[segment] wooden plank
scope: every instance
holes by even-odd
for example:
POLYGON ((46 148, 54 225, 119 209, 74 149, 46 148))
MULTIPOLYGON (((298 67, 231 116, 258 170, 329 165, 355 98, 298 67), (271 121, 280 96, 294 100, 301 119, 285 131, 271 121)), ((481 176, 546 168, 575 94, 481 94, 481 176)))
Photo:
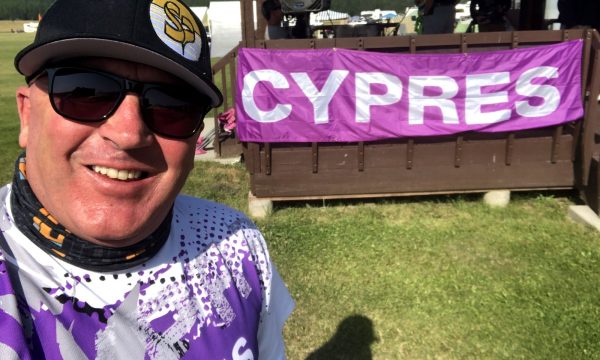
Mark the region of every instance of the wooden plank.
POLYGON ((508 134, 506 141, 505 163, 508 166, 510 166, 512 162, 515 138, 515 134, 516 133, 512 132, 508 134))
POLYGON ((332 171, 320 170, 318 174, 296 172, 292 173, 274 173, 270 176, 259 174, 252 177, 253 194, 259 197, 284 196, 305 196, 344 195, 378 193, 405 193, 435 191, 441 192, 452 191, 467 191, 491 189, 574 187, 573 165, 569 160, 554 164, 548 162, 537 166, 534 172, 529 164, 514 164, 509 167, 500 165, 486 167, 465 164, 460 168, 450 167, 421 167, 408 170, 401 168, 390 168, 386 171, 375 171, 367 170, 362 172, 332 171))
MULTIPOLYGON (((259 198, 275 201, 297 201, 320 200, 347 199, 371 199, 380 198, 401 197, 424 196, 446 195, 465 194, 475 194, 499 189, 482 189, 478 190, 445 191, 404 192, 400 193, 374 193, 368 194, 334 195, 299 196, 283 196, 261 197, 259 198)), ((513 192, 534 191, 546 191, 567 190, 571 187, 552 187, 548 188, 519 188, 509 189, 513 192)))
MULTIPOLYGON (((241 11, 242 31, 242 42, 244 47, 248 47, 252 48, 255 47, 257 37, 256 36, 256 31, 254 27, 254 5, 252 0, 240 0, 241 11)), ((258 22, 266 22, 262 16, 258 16, 258 22)), ((262 5, 262 0, 259 0, 261 3, 256 5, 262 5)), ((264 25, 260 25, 262 26, 264 32, 264 25)), ((258 11, 257 14, 261 14, 258 11)))
MULTIPOLYGON (((588 76, 590 69, 590 63, 592 47, 592 37, 593 31, 589 30, 585 32, 583 49, 582 66, 582 99, 585 99, 586 91, 588 84, 591 80, 588 76)), ((600 50, 600 46, 595 48, 600 50)))
MULTIPOLYGON (((230 57, 229 70, 229 77, 231 84, 231 95, 235 102, 236 94, 236 90, 237 90, 235 85, 237 70, 237 52, 231 52, 227 55, 230 57)), ((235 107, 235 104, 231 105, 235 107)))
POLYGON ((587 186, 588 184, 591 163, 594 152, 594 140, 595 134, 598 130, 598 121, 596 112, 598 111, 598 103, 597 98, 600 92, 600 48, 593 48, 594 62, 592 66, 590 88, 589 86, 590 96, 587 102, 585 110, 584 121, 581 139, 582 155, 580 166, 581 176, 581 182, 583 186, 587 186))
POLYGON ((464 140, 462 135, 460 135, 456 137, 455 149, 454 154, 455 152, 454 162, 454 166, 457 168, 461 166, 463 147, 463 142, 464 140))
POLYGON ((312 162, 312 172, 314 173, 318 173, 318 169, 319 163, 318 165, 319 160, 318 153, 318 144, 317 142, 313 142, 311 145, 311 149, 312 157, 311 156, 312 162))
POLYGON ((588 184, 584 189, 584 194, 586 203, 596 214, 600 215, 600 160, 596 157, 594 157, 591 162, 590 171, 590 180, 588 184))
POLYGON ((573 140, 571 148, 572 160, 574 162, 576 161, 577 155, 578 147, 581 141, 582 127, 583 120, 581 118, 580 120, 576 122, 572 125, 573 129, 573 140))
MULTIPOLYGON (((513 46, 514 38, 518 39, 519 47, 525 47, 562 42, 565 35, 563 31, 520 31, 516 32, 495 32, 460 34, 444 34, 377 37, 318 39, 300 39, 258 40, 254 42, 255 47, 286 49, 319 48, 340 48, 374 50, 394 49, 394 52, 403 52, 400 50, 405 48, 407 52, 413 52, 414 48, 420 48, 419 52, 436 52, 457 53, 461 52, 460 44, 465 43, 470 48, 469 52, 474 52, 493 49, 509 49, 513 46)), ((584 30, 572 29, 568 31, 568 39, 582 39, 586 36, 584 30)))
POLYGON ((247 167, 250 175, 254 175, 261 172, 260 163, 260 148, 258 143, 247 143, 247 150, 244 154, 244 158, 247 163, 247 167))
POLYGON ((562 133, 563 129, 563 126, 556 126, 552 139, 551 158, 551 163, 556 163, 559 155, 560 143, 562 133))
MULTIPOLYGON (((421 167, 455 165, 456 141, 449 141, 427 142, 433 139, 420 138, 418 144, 412 140, 406 140, 397 143, 381 144, 365 143, 364 165, 370 169, 385 169, 397 167, 398 163, 394 154, 407 153, 407 169, 421 167)), ((502 137, 487 140, 464 137, 462 142, 461 163, 485 165, 500 163, 506 165, 506 139, 502 137)), ((549 134, 543 137, 521 138, 513 142, 512 148, 511 163, 526 163, 531 164, 533 172, 536 162, 549 162, 548 151, 552 146, 553 136, 549 134)), ((319 148, 319 171, 330 169, 344 169, 349 172, 356 171, 356 165, 359 161, 357 144, 331 145, 321 144, 319 148)), ((297 146, 290 148, 278 147, 274 144, 272 150, 272 159, 274 166, 281 172, 305 172, 312 172, 313 164, 305 159, 311 159, 309 146, 297 146)), ((558 149, 556 161, 571 161, 571 154, 570 150, 573 139, 571 134, 562 134, 560 141, 564 145, 558 149)))
POLYGON ((363 172, 365 167, 365 149, 364 142, 359 142, 357 146, 357 162, 358 170, 359 172, 363 172))
POLYGON ((266 143, 264 144, 265 164, 265 171, 266 175, 271 175, 272 163, 271 143, 266 143))
MULTIPOLYGON (((467 52, 475 52, 508 49, 513 48, 514 39, 518 39, 519 47, 528 47, 556 43, 563 41, 564 33, 560 31, 520 31, 518 32, 497 32, 466 34, 445 34, 408 36, 351 38, 317 39, 297 39, 259 40, 255 41, 255 47, 274 49, 344 48, 349 49, 358 49, 382 51, 392 51, 396 53, 408 52, 415 53, 457 53, 464 52, 459 44, 466 43, 469 49, 467 52)), ((569 39, 585 38, 583 30, 569 30, 569 39)))
MULTIPOLYGON (((254 20, 254 13, 258 14, 257 18, 256 29, 254 35, 255 39, 263 40, 266 32, 267 22, 261 12, 262 7, 265 0, 255 0, 250 2, 255 2, 256 6, 252 13, 248 13, 247 20, 249 22, 254 20)), ((249 1, 247 0, 241 0, 244 1, 249 1)))
POLYGON ((254 174, 253 164, 251 158, 249 146, 250 144, 246 142, 245 141, 242 145, 243 156, 245 161, 244 162, 245 167, 248 172, 251 176, 254 174))
POLYGON ((220 71, 220 75, 222 86, 221 91, 223 95, 223 106, 226 110, 229 107, 228 100, 227 96, 229 83, 227 81, 226 72, 224 68, 223 71, 220 71))
POLYGON ((408 139, 406 150, 406 169, 412 169, 413 165, 414 151, 414 139, 408 139))

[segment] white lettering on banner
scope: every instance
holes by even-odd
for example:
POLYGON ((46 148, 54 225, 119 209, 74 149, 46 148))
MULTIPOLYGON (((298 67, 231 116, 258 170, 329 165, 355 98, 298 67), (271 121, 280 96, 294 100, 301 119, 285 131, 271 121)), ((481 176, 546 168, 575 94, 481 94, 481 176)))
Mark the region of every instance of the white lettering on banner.
POLYGON ((446 76, 411 76, 409 79, 409 112, 408 123, 412 125, 417 124, 423 124, 424 118, 425 106, 437 107, 441 110, 443 118, 443 123, 450 124, 459 124, 459 119, 455 104, 452 99, 457 95, 459 88, 457 83, 453 78, 446 76), (435 87, 441 89, 441 94, 429 96, 425 96, 425 89, 428 87, 435 87))
POLYGON ((314 120, 315 124, 323 124, 329 122, 329 105, 334 95, 341 85, 343 81, 348 75, 350 71, 344 70, 332 70, 321 91, 318 90, 310 78, 307 73, 291 73, 292 77, 309 100, 313 106, 314 112, 314 120))
MULTIPOLYGON (((509 91, 483 92, 483 88, 491 86, 503 86, 510 89, 511 75, 507 72, 479 74, 467 74, 465 79, 464 122, 469 125, 499 123, 510 119, 513 105, 517 114, 526 117, 540 117, 549 115, 558 109, 561 101, 561 94, 555 86, 547 84, 535 84, 535 80, 541 78, 550 79, 559 77, 558 67, 541 66, 526 70, 516 79, 514 92, 519 95, 528 98, 509 104, 509 91), (500 109, 486 112, 481 109, 487 105, 499 105, 500 109), (533 97, 537 99, 536 105, 529 104, 533 97)), ((441 110, 443 124, 460 124, 456 97, 460 89, 456 80, 448 76, 408 76, 408 125, 424 125, 426 107, 435 107, 441 110), (426 89, 439 89, 435 95, 426 94, 426 89)), ((355 72, 356 123, 367 123, 371 121, 370 115, 372 106, 389 106, 401 101, 403 94, 403 84, 401 79, 395 75, 381 72, 355 72), (373 84, 386 86, 386 91, 381 94, 371 93, 373 84)), ((258 122, 271 123, 280 121, 290 116, 294 110, 291 104, 278 103, 272 109, 264 110, 259 109, 254 98, 255 89, 260 82, 269 83, 275 89, 290 89, 290 85, 285 76, 278 71, 266 69, 251 71, 243 77, 242 102, 245 111, 249 117, 258 122)), ((321 90, 317 88, 306 72, 290 74, 304 95, 312 104, 315 124, 329 124, 329 106, 350 72, 346 70, 332 70, 321 90)), ((284 96, 274 96, 273 99, 282 99, 284 96)))
POLYGON ((481 74, 471 75, 467 75, 466 80, 466 88, 465 119, 466 124, 489 124, 509 120, 511 113, 510 109, 501 110, 490 112, 481 112, 482 105, 487 105, 508 103, 508 92, 504 91, 491 93, 481 93, 482 87, 496 85, 508 84, 510 81, 510 75, 505 71, 500 73, 481 74))
POLYGON ((284 89, 289 88, 289 84, 285 77, 280 73, 274 70, 257 70, 249 73, 244 76, 243 84, 242 97, 243 104, 246 112, 251 118, 259 122, 263 122, 268 123, 277 122, 286 118, 290 115, 293 107, 289 104, 277 104, 274 109, 267 111, 260 110, 256 105, 254 98, 254 91, 259 82, 268 82, 276 89, 284 89))
POLYGON ((378 72, 371 72, 367 73, 356 73, 355 79, 356 83, 356 122, 361 123, 365 123, 370 121, 370 106, 379 106, 390 105, 400 101, 402 93, 402 84, 400 79, 394 75, 378 72), (371 93, 371 84, 380 84, 385 85, 387 89, 386 93, 375 95, 371 93))
POLYGON ((516 110, 518 114, 527 117, 537 117, 549 115, 557 109, 560 104, 560 93, 556 87, 548 85, 532 84, 533 79, 540 77, 545 78, 558 78, 558 68, 543 66, 530 69, 524 72, 517 81, 516 88, 516 92, 520 95, 531 97, 542 97, 543 103, 538 106, 532 106, 526 101, 518 101, 516 104, 516 110))
POLYGON ((232 359, 235 360, 254 360, 253 352, 249 349, 247 349, 242 353, 240 355, 240 351, 246 346, 247 342, 247 341, 244 337, 240 337, 236 342, 232 350, 232 359))

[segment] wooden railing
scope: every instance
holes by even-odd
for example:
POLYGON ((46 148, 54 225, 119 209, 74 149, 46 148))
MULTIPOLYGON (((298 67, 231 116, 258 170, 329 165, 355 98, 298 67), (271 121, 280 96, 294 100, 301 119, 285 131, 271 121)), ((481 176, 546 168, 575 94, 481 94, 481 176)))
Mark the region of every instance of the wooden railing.
POLYGON ((234 134, 231 136, 223 137, 218 119, 218 115, 223 112, 235 107, 236 87, 235 89, 236 66, 238 50, 239 46, 236 46, 225 55, 216 63, 212 67, 213 78, 217 86, 221 91, 223 95, 223 104, 219 107, 212 110, 214 120, 215 138, 213 144, 216 156, 220 157, 224 157, 241 154, 242 150, 241 144, 237 139, 234 134))

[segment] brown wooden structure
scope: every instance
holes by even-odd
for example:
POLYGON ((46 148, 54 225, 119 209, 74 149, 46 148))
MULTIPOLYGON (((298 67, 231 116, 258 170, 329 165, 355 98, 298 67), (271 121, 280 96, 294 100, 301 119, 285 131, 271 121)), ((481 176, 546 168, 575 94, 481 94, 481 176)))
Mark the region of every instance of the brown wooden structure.
MULTIPOLYGON (((251 192, 255 197, 278 200, 394 196, 441 193, 482 192, 496 189, 519 190, 564 189, 578 189, 583 199, 598 214, 600 209, 600 37, 595 30, 567 30, 555 31, 533 30, 509 32, 321 39, 263 40, 264 23, 260 20, 256 29, 250 15, 243 18, 243 41, 239 46, 265 48, 339 48, 398 53, 460 53, 519 48, 579 39, 584 41, 582 77, 585 114, 583 119, 561 126, 500 134, 462 133, 454 136, 406 138, 375 142, 341 143, 240 143, 234 138, 217 145, 219 155, 242 147, 246 166, 250 174, 251 192)), ((226 98, 223 108, 217 109, 215 114, 234 105, 237 47, 214 65, 213 72, 226 98)), ((252 1, 241 0, 242 14, 253 14, 252 1)))

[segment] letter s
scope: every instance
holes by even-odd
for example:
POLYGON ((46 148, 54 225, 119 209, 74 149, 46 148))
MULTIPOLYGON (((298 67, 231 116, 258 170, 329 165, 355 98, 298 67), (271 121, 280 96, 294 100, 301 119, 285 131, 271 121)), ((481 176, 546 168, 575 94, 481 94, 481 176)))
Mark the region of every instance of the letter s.
POLYGON ((246 338, 240 337, 236 342, 232 350, 232 359, 235 360, 254 360, 254 357, 252 352, 250 349, 246 349, 243 353, 240 354, 240 350, 247 344, 246 338))
POLYGON ((527 117, 539 117, 548 115, 555 111, 560 104, 561 98, 560 92, 556 87, 549 85, 540 85, 531 83, 533 79, 541 77, 548 78, 558 78, 558 67, 541 66, 527 70, 521 75, 517 81, 516 87, 516 91, 519 95, 531 97, 542 97, 543 103, 538 106, 531 106, 528 101, 520 101, 516 102, 516 112, 521 115, 527 117))
POLYGON ((258 108, 254 100, 254 91, 259 82, 268 82, 272 84, 273 88, 280 89, 289 88, 289 84, 284 76, 280 73, 274 70, 264 69, 266 70, 257 70, 250 72, 244 76, 243 80, 242 101, 244 109, 249 116, 256 121, 266 123, 277 122, 289 116, 291 112, 292 106, 289 104, 277 104, 271 111, 263 111, 258 108))

